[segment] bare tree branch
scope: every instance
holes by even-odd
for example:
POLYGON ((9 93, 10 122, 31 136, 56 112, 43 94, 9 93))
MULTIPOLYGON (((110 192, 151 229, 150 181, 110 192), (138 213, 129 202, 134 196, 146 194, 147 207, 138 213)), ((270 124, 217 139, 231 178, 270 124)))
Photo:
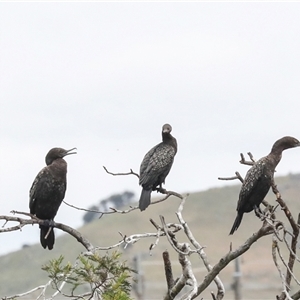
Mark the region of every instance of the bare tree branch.
POLYGON ((184 248, 183 246, 184 250, 180 249, 183 247, 178 247, 179 243, 176 238, 174 233, 169 231, 165 222, 165 221, 164 217, 160 215, 160 219, 162 224, 163 229, 166 235, 169 242, 176 252, 183 255, 189 255, 193 253, 196 253, 197 251, 190 249, 190 248, 187 244, 184 248))
MULTIPOLYGON (((129 244, 133 244, 135 243, 141 239, 152 237, 153 238, 158 238, 166 235, 164 231, 159 229, 156 233, 153 233, 135 234, 128 236, 124 236, 121 234, 123 238, 122 239, 122 240, 115 244, 110 246, 104 247, 98 246, 93 249, 96 250, 109 250, 114 248, 118 248, 119 246, 124 245, 125 249, 129 244)), ((170 224, 166 224, 166 228, 173 234, 178 231, 181 230, 181 226, 171 223, 170 224), (174 228, 173 229, 173 230, 170 229, 174 228)), ((150 249, 150 250, 154 248, 154 246, 150 249)))
POLYGON ((283 235, 283 239, 285 243, 285 244, 289 251, 295 258, 298 262, 300 262, 300 258, 296 255, 291 248, 291 245, 290 247, 289 242, 286 237, 288 233, 292 238, 294 236, 286 230, 284 229, 283 228, 284 233, 283 235))
POLYGON ((103 167, 106 172, 107 173, 114 176, 121 176, 130 175, 134 175, 138 177, 139 179, 139 174, 135 173, 131 168, 130 171, 131 172, 123 173, 113 173, 107 170, 107 169, 104 165, 103 167))
POLYGON ((240 154, 241 158, 240 162, 241 164, 253 166, 255 162, 255 158, 254 160, 252 153, 251 155, 251 152, 249 152, 247 153, 250 159, 250 161, 246 161, 244 156, 241 152, 240 154))
POLYGON ((162 256, 163 256, 164 267, 165 271, 165 275, 167 283, 167 287, 168 291, 174 286, 174 280, 173 276, 172 267, 168 251, 164 251, 162 256))
MULTIPOLYGON (((195 238, 192 233, 187 223, 183 218, 182 213, 185 202, 187 198, 186 196, 181 202, 181 203, 176 214, 179 220, 180 224, 182 224, 185 233, 191 243, 196 249, 198 254, 202 260, 207 270, 210 271, 212 270, 212 267, 209 262, 206 254, 203 247, 200 244, 195 238)), ((224 286, 222 282, 218 276, 215 276, 214 281, 218 289, 218 292, 216 298, 218 300, 224 299, 223 298, 225 294, 225 290, 224 286)))
POLYGON ((149 248, 150 254, 152 253, 151 251, 158 245, 160 236, 162 236, 162 232, 159 228, 158 230, 157 237, 154 243, 151 243, 150 247, 149 248))
MULTIPOLYGON (((153 201, 151 201, 150 205, 154 205, 162 202, 166 200, 171 196, 174 196, 181 199, 184 197, 182 195, 176 192, 172 191, 168 191, 164 189, 160 189, 159 192, 166 195, 166 196, 160 199, 153 201)), ((123 214, 128 213, 134 210, 139 209, 138 205, 133 207, 128 208, 130 209, 124 210, 119 210, 111 207, 109 208, 113 211, 107 212, 102 212, 102 214, 106 214, 117 213, 123 214)))
MULTIPOLYGON (((281 253, 280 248, 278 244, 278 241, 275 242, 277 243, 273 242, 273 247, 276 248, 278 254, 280 259, 284 265, 287 269, 287 270, 291 275, 297 284, 300 285, 300 281, 298 281, 298 280, 292 271, 289 267, 287 263, 285 261, 281 253)), ((275 237, 274 238, 275 240, 275 237)))
MULTIPOLYGON (((298 225, 296 222, 286 204, 283 200, 280 193, 277 188, 277 186, 273 180, 272 184, 272 188, 273 192, 276 196, 276 201, 277 201, 284 212, 293 230, 291 245, 291 250, 289 256, 288 266, 286 274, 286 283, 289 289, 290 285, 295 261, 295 256, 297 249, 297 244, 299 233, 299 217, 298 220, 298 225)), ((283 300, 285 295, 285 294, 284 290, 279 298, 279 300, 283 300)))
POLYGON ((169 290, 167 294, 164 298, 164 300, 173 300, 181 291, 184 288, 186 284, 186 279, 182 274, 180 277, 175 283, 171 290, 169 290))
MULTIPOLYGON (((239 162, 242 164, 246 165, 253 166, 255 162, 255 160, 252 155, 251 152, 249 152, 247 153, 250 158, 250 161, 246 161, 244 156, 243 153, 240 153, 241 159, 239 162)), ((236 176, 230 177, 218 177, 218 180, 232 180, 239 179, 243 184, 244 179, 242 177, 239 173, 240 172, 235 172, 236 176)))
MULTIPOLYGON (((13 211, 11 213, 24 215, 28 216, 32 219, 24 219, 19 217, 0 215, 0 220, 6 220, 6 225, 8 221, 9 222, 15 222, 19 223, 19 225, 6 228, 0 229, 0 233, 3 232, 13 231, 20 230, 23 226, 36 224, 43 225, 45 224, 44 220, 40 220, 35 216, 25 212, 13 211)), ((88 251, 90 251, 94 248, 92 244, 86 239, 81 235, 81 233, 69 226, 61 223, 52 222, 51 226, 59 229, 70 234, 72 236, 77 239, 77 241, 81 243, 88 251)))
POLYGON ((1 298, 3 300, 12 300, 18 298, 24 297, 29 295, 37 291, 42 290, 41 294, 36 298, 38 299, 43 295, 45 294, 45 291, 48 286, 52 283, 52 280, 48 281, 45 285, 41 285, 30 290, 26 292, 18 294, 11 296, 9 296, 1 298))
MULTIPOLYGON (((158 192, 166 195, 164 198, 151 202, 150 205, 153 205, 164 201, 170 197, 170 196, 174 196, 181 199, 184 197, 182 195, 176 192, 172 191, 168 191, 165 189, 161 187, 159 187, 155 189, 158 192)), ((133 175, 137 176, 139 179, 139 175, 132 170, 131 168, 130 171, 131 172, 123 173, 113 173, 107 170, 108 169, 104 166, 103 165, 104 170, 109 174, 114 176, 133 175)), ((121 213, 121 214, 130 212, 139 208, 140 207, 136 206, 131 208, 127 210, 118 210, 114 208, 109 208, 113 211, 111 212, 102 212, 103 214, 116 213, 121 213)))
POLYGON ((101 215, 99 218, 104 214, 103 212, 96 210, 87 209, 78 207, 68 203, 64 200, 63 199, 63 203, 70 207, 71 207, 77 210, 81 210, 83 211, 97 213, 101 215))
MULTIPOLYGON (((276 249, 278 249, 278 243, 276 239, 273 235, 272 253, 273 260, 276 267, 279 273, 281 279, 282 285, 282 292, 285 296, 284 299, 287 298, 288 300, 292 300, 287 289, 289 288, 286 283, 286 282, 284 274, 281 269, 277 261, 276 253, 276 249)), ((278 297, 276 298, 279 299, 282 297, 282 296, 278 297)))
POLYGON ((290 223, 291 227, 292 227, 294 232, 298 232, 299 234, 299 229, 298 225, 294 219, 291 213, 286 204, 283 200, 280 193, 277 188, 277 186, 273 180, 272 184, 272 188, 273 192, 276 196, 276 201, 278 202, 285 214, 290 223))
MULTIPOLYGON (((182 273, 185 278, 186 283, 187 282, 189 281, 192 287, 192 289, 180 298, 182 299, 180 300, 190 300, 197 292, 197 281, 195 275, 194 275, 191 263, 188 257, 190 257, 188 255, 184 255, 180 253, 179 254, 179 261, 182 267, 182 273)), ((186 251, 185 250, 189 251, 189 246, 187 243, 183 243, 181 247, 182 252, 186 251)))
POLYGON ((213 300, 217 300, 217 299, 213 292, 211 292, 211 295, 213 300))
MULTIPOLYGON (((103 217, 102 216, 102 215, 109 214, 117 213, 122 214, 126 214, 134 210, 140 209, 139 208, 138 206, 130 206, 130 208, 125 210, 120 210, 112 207, 108 208, 111 210, 109 211, 102 211, 87 209, 78 207, 70 204, 63 200, 64 203, 69 206, 75 209, 84 211, 96 213, 100 214, 99 218, 103 217)), ((182 195, 176 192, 172 191, 168 191, 164 189, 159 189, 158 191, 161 193, 166 195, 166 196, 162 198, 151 202, 150 205, 154 205, 164 201, 168 199, 170 196, 174 196, 179 198, 182 199, 182 195)))
POLYGON ((230 181, 228 180, 233 180, 238 179, 243 183, 244 180, 243 179, 239 172, 235 172, 236 176, 230 177, 218 177, 218 180, 226 180, 230 181))
POLYGON ((214 279, 219 273, 219 272, 227 266, 229 262, 249 250, 253 243, 254 243, 259 239, 264 236, 271 234, 273 231, 273 227, 266 223, 260 228, 260 230, 255 233, 249 238, 247 239, 245 243, 240 246, 237 250, 233 251, 229 251, 226 255, 221 258, 218 264, 216 264, 206 276, 203 281, 198 287, 198 290, 196 295, 194 298, 202 293, 214 279))

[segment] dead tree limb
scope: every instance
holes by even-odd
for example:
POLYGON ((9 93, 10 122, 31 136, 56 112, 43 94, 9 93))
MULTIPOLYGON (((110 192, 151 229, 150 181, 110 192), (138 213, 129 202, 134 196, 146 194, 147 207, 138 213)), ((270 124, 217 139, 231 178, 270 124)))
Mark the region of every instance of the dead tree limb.
POLYGON ((12 296, 8 296, 0 299, 5 300, 13 300, 17 298, 21 298, 29 295, 37 291, 41 290, 41 292, 37 299, 42 298, 40 297, 45 296, 45 292, 48 286, 50 286, 52 282, 52 279, 45 284, 46 285, 41 285, 34 288, 26 292, 17 294, 12 296))
POLYGON ((250 161, 246 161, 244 156, 243 153, 240 153, 241 158, 240 162, 241 164, 253 166, 255 164, 255 160, 251 152, 249 152, 247 153, 250 159, 250 161))
POLYGON ((267 223, 263 223, 265 224, 255 233, 249 238, 247 239, 245 243, 240 246, 239 248, 234 251, 230 251, 224 256, 220 259, 219 263, 216 264, 206 276, 203 281, 198 287, 198 290, 196 295, 194 298, 202 293, 214 279, 219 273, 222 270, 228 265, 228 263, 237 257, 249 250, 253 243, 254 243, 258 240, 264 236, 271 234, 273 231, 273 227, 267 223))
POLYGON ((289 294, 289 290, 288 292, 289 287, 286 283, 286 279, 283 272, 280 267, 277 261, 276 250, 278 250, 278 242, 274 235, 273 237, 272 250, 272 255, 274 263, 279 273, 280 278, 282 283, 282 293, 284 296, 284 298, 281 294, 280 297, 276 297, 278 300, 282 298, 285 299, 292 300, 292 299, 289 294))
MULTIPOLYGON (((290 287, 291 281, 293 274, 293 270, 296 257, 297 245, 298 238, 299 234, 299 219, 298 217, 298 222, 297 224, 291 213, 288 207, 282 198, 280 193, 277 188, 277 186, 273 180, 272 184, 272 188, 273 192, 276 196, 276 200, 279 204, 281 208, 284 212, 291 226, 293 231, 291 243, 291 250, 289 254, 289 257, 287 270, 285 279, 288 290, 290 287)), ((285 291, 283 291, 281 295, 280 295, 278 299, 281 300, 285 299, 286 295, 285 291)))
POLYGON ((230 181, 228 180, 233 180, 237 179, 241 181, 243 183, 244 180, 243 179, 239 172, 235 172, 236 175, 232 177, 218 177, 218 180, 226 180, 230 181))
MULTIPOLYGON (((30 224, 31 225, 35 224, 44 225, 44 220, 40 220, 35 216, 25 212, 13 211, 11 212, 14 214, 19 214, 24 215, 30 217, 30 219, 26 219, 18 217, 12 216, 10 216, 0 215, 0 220, 4 220, 6 221, 4 225, 2 227, 6 225, 9 222, 15 222, 19 223, 18 225, 0 229, 0 233, 3 232, 7 232, 12 231, 21 230, 22 227, 30 224)), ((59 229, 71 235, 89 251, 93 250, 94 248, 92 244, 86 239, 82 236, 80 232, 69 226, 61 223, 53 222, 51 226, 59 229)))
MULTIPOLYGON (((192 286, 191 290, 184 294, 180 299, 183 300, 191 300, 196 293, 197 293, 197 280, 193 272, 192 266, 188 255, 186 255, 179 253, 179 263, 181 264, 182 270, 182 274, 185 278, 185 282, 190 284, 192 286)), ((180 247, 182 251, 182 252, 187 251, 189 250, 189 246, 187 243, 183 243, 180 247)))
POLYGON ((165 274, 166 279, 167 283, 167 287, 168 291, 174 286, 174 279, 173 274, 172 267, 168 251, 164 251, 162 255, 164 264, 165 274))
MULTIPOLYGON (((203 262, 207 270, 207 271, 211 271, 212 267, 208 260, 208 259, 203 247, 200 244, 195 238, 192 233, 187 223, 183 218, 182 213, 185 202, 187 198, 186 196, 184 199, 183 198, 176 214, 179 221, 182 225, 185 233, 191 243, 196 249, 199 256, 203 262)), ((223 284, 219 277, 220 276, 217 276, 213 279, 217 287, 218 291, 217 296, 215 296, 217 300, 221 300, 224 297, 225 293, 225 289, 223 284)))

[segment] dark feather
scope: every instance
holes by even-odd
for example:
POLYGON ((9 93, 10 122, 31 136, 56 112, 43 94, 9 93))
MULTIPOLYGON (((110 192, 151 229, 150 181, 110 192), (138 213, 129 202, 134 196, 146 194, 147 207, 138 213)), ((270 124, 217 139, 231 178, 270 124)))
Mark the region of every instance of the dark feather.
POLYGON ((232 235, 239 226, 242 220, 243 214, 250 212, 254 209, 259 207, 262 202, 267 194, 272 184, 274 173, 276 167, 280 161, 282 156, 282 152, 286 149, 295 147, 300 146, 300 144, 298 140, 292 137, 287 136, 280 139, 275 142, 271 150, 270 154, 258 160, 249 170, 246 175, 240 191, 239 198, 237 206, 237 216, 230 232, 232 235))
POLYGON ((150 204, 151 190, 147 190, 143 189, 142 190, 139 202, 139 207, 141 211, 145 210, 150 204))
MULTIPOLYGON (((61 148, 54 148, 50 150, 46 156, 46 162, 47 166, 40 171, 36 177, 31 187, 29 194, 29 203, 30 213, 36 215, 39 219, 44 220, 52 221, 56 215, 65 195, 67 182, 66 183, 67 164, 63 157, 70 154, 75 154, 69 150, 65 150, 61 148)), ((55 240, 54 232, 52 227, 47 238, 45 238, 50 227, 45 225, 40 225, 40 241, 42 246, 51 250, 53 247, 55 240)))
POLYGON ((150 202, 151 191, 157 189, 157 187, 161 187, 170 171, 177 151, 177 142, 175 138, 170 134, 172 127, 168 124, 164 124, 162 134, 163 141, 148 151, 143 160, 140 167, 140 176, 139 183, 143 188, 140 199, 139 203, 139 207, 141 211, 145 209, 149 206, 150 202))

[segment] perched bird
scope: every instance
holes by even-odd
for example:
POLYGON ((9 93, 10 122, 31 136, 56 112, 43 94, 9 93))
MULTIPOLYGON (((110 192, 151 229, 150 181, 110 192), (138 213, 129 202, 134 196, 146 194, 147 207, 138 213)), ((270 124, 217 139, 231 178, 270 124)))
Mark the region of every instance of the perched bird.
POLYGON ((140 169, 140 173, 139 184, 143 187, 139 202, 139 207, 141 211, 145 210, 150 204, 150 200, 151 192, 158 189, 157 187, 162 188, 162 183, 164 183, 166 177, 170 171, 177 151, 177 141, 171 134, 172 127, 168 124, 164 124, 162 128, 162 142, 157 145, 150 150, 145 156, 141 164, 140 169))
POLYGON ((248 213, 254 209, 256 211, 260 211, 259 206, 267 194, 271 186, 276 166, 277 166, 280 161, 282 156, 282 152, 287 149, 300 146, 300 142, 295 138, 287 136, 276 141, 273 146, 271 150, 270 154, 258 160, 248 171, 246 175, 240 191, 239 198, 237 205, 237 216, 230 232, 230 235, 236 231, 240 224, 244 213, 248 213))
POLYGON ((30 199, 29 203, 30 213, 40 219, 45 220, 45 225, 40 225, 40 242, 43 248, 51 250, 53 247, 55 239, 53 228, 51 228, 51 223, 56 215, 60 205, 64 198, 66 189, 66 183, 67 164, 63 157, 72 154, 76 154, 76 152, 71 152, 74 148, 67 150, 60 148, 53 148, 47 153, 45 160, 47 166, 40 171, 36 177, 31 187, 29 195, 30 199))

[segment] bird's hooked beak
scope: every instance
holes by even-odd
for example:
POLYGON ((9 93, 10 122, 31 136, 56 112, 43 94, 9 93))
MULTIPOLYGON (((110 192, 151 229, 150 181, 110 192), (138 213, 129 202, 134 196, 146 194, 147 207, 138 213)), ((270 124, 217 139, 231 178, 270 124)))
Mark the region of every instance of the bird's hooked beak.
POLYGON ((69 149, 71 150, 66 150, 63 156, 64 157, 68 155, 75 154, 77 154, 77 152, 70 152, 73 150, 77 150, 76 146, 75 148, 69 149))
POLYGON ((171 132, 171 128, 169 127, 164 127, 162 131, 162 133, 170 133, 171 132))

